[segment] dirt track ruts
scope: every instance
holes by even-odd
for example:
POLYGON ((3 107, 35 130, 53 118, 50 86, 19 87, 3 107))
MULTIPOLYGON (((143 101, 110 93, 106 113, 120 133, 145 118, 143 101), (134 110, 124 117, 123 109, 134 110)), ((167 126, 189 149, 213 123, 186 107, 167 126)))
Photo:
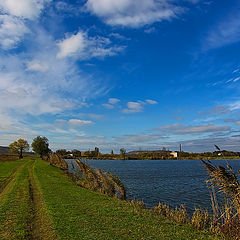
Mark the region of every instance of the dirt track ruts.
POLYGON ((0 189, 0 205, 4 197, 7 193, 15 179, 16 174, 29 162, 26 162, 24 163, 16 168, 16 169, 13 170, 9 177, 5 180, 3 184, 1 184, 0 189))
POLYGON ((30 235, 30 239, 35 240, 53 240, 58 239, 58 238, 53 228, 53 226, 52 222, 47 213, 47 209, 46 208, 45 203, 40 190, 37 184, 33 171, 35 161, 30 167, 29 170, 29 189, 32 205, 33 215, 33 219, 32 219, 30 228, 31 230, 30 235))

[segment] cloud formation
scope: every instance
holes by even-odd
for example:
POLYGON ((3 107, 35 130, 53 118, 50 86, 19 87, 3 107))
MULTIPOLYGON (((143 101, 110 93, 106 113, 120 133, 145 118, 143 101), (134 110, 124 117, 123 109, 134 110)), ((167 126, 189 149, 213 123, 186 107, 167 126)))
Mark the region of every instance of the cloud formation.
POLYGON ((165 125, 157 128, 155 129, 158 130, 175 134, 198 134, 209 133, 220 132, 229 131, 232 129, 228 126, 219 126, 211 123, 210 124, 191 126, 187 126, 180 124, 165 125))
POLYGON ((16 16, 22 18, 30 19, 32 20, 38 17, 43 9, 45 4, 51 2, 51 0, 23 0, 19 1, 13 0, 0 0, 0 9, 4 12, 8 14, 16 16))
POLYGON ((160 22, 164 20, 170 20, 178 16, 184 9, 174 4, 174 1, 168 0, 117 0, 88 0, 85 6, 88 11, 102 19, 106 23, 113 26, 120 26, 136 28, 156 22, 160 22))
POLYGON ((87 125, 89 125, 93 124, 93 122, 89 120, 85 120, 75 119, 71 119, 68 121, 70 126, 75 127, 87 125))
POLYGON ((149 99, 148 99, 144 101, 131 102, 133 101, 131 101, 127 103, 127 107, 122 110, 123 113, 135 113, 142 112, 144 110, 144 106, 147 104, 154 105, 158 103, 157 101, 149 99))
POLYGON ((118 54, 123 51, 125 47, 121 46, 113 45, 110 39, 98 36, 93 37, 89 37, 87 33, 85 32, 80 31, 76 34, 73 34, 58 42, 57 44, 59 48, 57 55, 58 58, 61 58, 74 56, 80 59, 101 58, 103 58, 107 56, 113 56, 118 54))
POLYGON ((142 102, 128 102, 127 104, 127 108, 123 109, 122 112, 125 113, 133 113, 142 112, 144 108, 143 109, 143 105, 142 102))
POLYGON ((36 20, 39 16, 47 3, 51 2, 51 0, 23 0, 19 1, 11 0, 0 0, 0 44, 3 49, 6 50, 17 47, 20 42, 23 38, 24 35, 30 32, 29 28, 27 26, 27 22, 36 20))
POLYGON ((240 12, 239 7, 232 12, 228 15, 223 16, 223 19, 219 22, 212 26, 205 39, 204 40, 204 46, 203 48, 207 50, 210 49, 218 48, 223 46, 238 42, 240 41, 240 21, 239 16, 240 12))
POLYGON ((16 47, 18 43, 22 40, 23 35, 29 32, 28 28, 25 26, 24 21, 13 16, 7 15, 0 15, 0 44, 3 49, 6 50, 16 47))
POLYGON ((107 109, 114 109, 115 107, 121 100, 117 98, 109 98, 108 101, 108 103, 102 104, 103 107, 107 109))

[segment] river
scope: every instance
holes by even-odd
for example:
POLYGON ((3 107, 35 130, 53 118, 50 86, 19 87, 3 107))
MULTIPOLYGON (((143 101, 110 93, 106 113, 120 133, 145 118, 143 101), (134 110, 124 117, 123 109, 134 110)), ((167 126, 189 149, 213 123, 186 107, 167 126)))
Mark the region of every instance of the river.
MULTIPOLYGON (((127 199, 141 200, 145 203, 147 207, 152 207, 158 204, 159 201, 170 205, 173 207, 183 204, 187 207, 188 211, 192 212, 195 207, 199 207, 211 209, 211 202, 208 188, 206 183, 207 173, 205 168, 200 160, 83 160, 88 164, 93 167, 104 171, 108 171, 118 176, 124 184, 127 190, 127 199)), ((212 163, 224 166, 228 163, 236 170, 240 170, 240 160, 211 160, 212 163)))

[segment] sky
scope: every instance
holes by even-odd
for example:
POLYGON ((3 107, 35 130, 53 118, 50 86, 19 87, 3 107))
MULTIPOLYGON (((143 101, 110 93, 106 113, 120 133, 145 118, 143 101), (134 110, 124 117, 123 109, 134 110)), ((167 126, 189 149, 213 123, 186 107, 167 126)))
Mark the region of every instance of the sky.
POLYGON ((33 138, 39 135, 49 139, 51 149, 55 150, 60 148, 86 150, 99 147, 101 152, 109 152, 113 149, 117 153, 122 146, 128 151, 141 149, 151 150, 165 147, 176 151, 181 143, 184 151, 195 152, 214 151, 214 143, 223 149, 240 152, 240 2, 236 0, 221 1, 217 0, 63 0, 0 0, 0 146, 6 146, 19 138, 24 138, 31 143, 33 138))

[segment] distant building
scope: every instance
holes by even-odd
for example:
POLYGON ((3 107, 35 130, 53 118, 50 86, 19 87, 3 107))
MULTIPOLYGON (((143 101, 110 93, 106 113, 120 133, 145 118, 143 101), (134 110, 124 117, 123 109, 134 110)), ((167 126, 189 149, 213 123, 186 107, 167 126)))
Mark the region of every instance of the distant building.
POLYGON ((179 152, 172 152, 169 154, 175 158, 178 158, 179 156, 179 152))

